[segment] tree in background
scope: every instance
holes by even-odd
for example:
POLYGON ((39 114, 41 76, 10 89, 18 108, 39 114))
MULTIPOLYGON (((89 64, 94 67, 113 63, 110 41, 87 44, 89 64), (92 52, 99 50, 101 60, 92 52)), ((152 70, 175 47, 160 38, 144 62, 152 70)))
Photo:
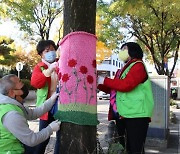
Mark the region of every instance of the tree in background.
POLYGON ((112 50, 106 47, 106 44, 100 41, 97 41, 96 48, 96 58, 97 64, 100 64, 105 58, 109 58, 112 54, 112 50))
POLYGON ((0 36, 0 65, 9 66, 11 66, 13 62, 14 62, 17 57, 15 56, 13 56, 14 51, 15 51, 13 47, 12 49, 12 46, 13 42, 15 41, 5 36, 0 36))
MULTIPOLYGON (((31 70, 28 64, 24 64, 23 67, 22 71, 20 73, 20 78, 22 79, 26 79, 30 80, 31 76, 31 70)), ((9 73, 12 74, 16 74, 18 77, 18 73, 16 69, 17 68, 12 68, 14 69, 11 69, 9 73)))
MULTIPOLYGON (((23 63, 24 64, 28 64, 29 67, 31 71, 32 71, 32 70, 36 64, 40 61, 41 61, 41 57, 37 54, 37 52, 35 48, 36 47, 32 45, 33 47, 31 51, 27 52, 20 46, 17 46, 15 47, 16 51, 13 55, 17 57, 17 60, 16 58, 15 63, 19 62, 19 61, 23 63)), ((15 67, 15 65, 11 66, 14 67, 15 67)))
POLYGON ((96 25, 96 33, 99 41, 103 42, 107 48, 114 51, 115 52, 119 50, 119 45, 123 40, 123 36, 121 30, 120 24, 117 24, 115 20, 113 19, 114 15, 109 10, 109 3, 105 3, 103 0, 99 0, 97 3, 97 8, 96 25))
MULTIPOLYGON (((18 50, 14 53, 14 57, 15 56, 18 58, 14 61, 16 61, 15 65, 18 62, 22 62, 23 64, 23 69, 20 73, 20 77, 23 79, 27 79, 30 80, 32 72, 33 69, 36 64, 40 61, 41 61, 41 59, 39 55, 37 54, 36 50, 33 50, 28 53, 25 53, 27 52, 22 50, 18 50)), ((16 69, 14 64, 12 67, 12 70, 10 72, 14 74, 18 74, 17 70, 16 69)), ((19 49, 21 48, 20 46, 19 49)))
POLYGON ((17 74, 16 68, 16 63, 18 62, 22 62, 24 65, 23 69, 21 72, 21 77, 24 79, 30 79, 31 74, 32 70, 37 63, 41 60, 41 57, 38 55, 36 50, 35 49, 35 45, 30 52, 27 52, 20 46, 15 45, 15 44, 12 39, 5 37, 0 37, 0 61, 1 69, 0 76, 2 76, 9 73, 17 74))
POLYGON ((102 28, 103 29, 102 27, 104 22, 105 21, 101 20, 100 16, 96 15, 96 33, 98 41, 97 40, 96 51, 96 58, 97 64, 101 63, 104 59, 110 57, 112 54, 112 48, 109 47, 111 46, 108 46, 105 42, 101 42, 103 41, 102 37, 105 36, 101 34, 103 34, 102 28))
MULTIPOLYGON (((152 60, 155 66, 156 71, 160 75, 166 75, 171 78, 173 72, 178 58, 178 54, 180 45, 180 20, 179 22, 180 15, 179 13, 180 9, 180 4, 179 0, 158 0, 160 1, 152 0, 145 0, 147 1, 141 0, 137 1, 129 0, 130 1, 122 0, 117 0, 110 3, 111 4, 106 4, 102 3, 101 8, 106 11, 107 16, 101 16, 104 18, 110 23, 108 28, 103 30, 108 33, 110 28, 116 26, 119 31, 126 30, 129 32, 124 35, 130 37, 135 36, 144 48, 148 58, 152 60), (171 70, 167 67, 167 62, 169 58, 173 58, 173 66, 171 70)), ((116 41, 117 46, 120 44, 116 41)))
POLYGON ((61 15, 63 7, 62 4, 62 0, 30 0, 32 1, 26 0, 19 0, 21 1, 13 0, 2 0, 1 5, 1 14, 6 14, 10 19, 15 21, 20 25, 20 29, 28 33, 30 37, 37 35, 41 37, 41 39, 49 39, 50 29, 51 31, 53 21, 61 15))

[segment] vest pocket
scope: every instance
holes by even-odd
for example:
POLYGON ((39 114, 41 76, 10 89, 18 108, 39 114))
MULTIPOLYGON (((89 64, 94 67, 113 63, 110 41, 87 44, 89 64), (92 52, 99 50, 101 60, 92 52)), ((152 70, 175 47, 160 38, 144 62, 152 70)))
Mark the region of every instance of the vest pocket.
POLYGON ((37 91, 37 97, 36 106, 40 106, 44 103, 47 98, 47 92, 42 93, 42 91, 37 91))
POLYGON ((126 116, 137 117, 135 116, 143 113, 145 113, 144 106, 144 100, 134 100, 130 101, 122 100, 118 103, 117 109, 118 107, 118 111, 120 115, 126 117, 126 116))

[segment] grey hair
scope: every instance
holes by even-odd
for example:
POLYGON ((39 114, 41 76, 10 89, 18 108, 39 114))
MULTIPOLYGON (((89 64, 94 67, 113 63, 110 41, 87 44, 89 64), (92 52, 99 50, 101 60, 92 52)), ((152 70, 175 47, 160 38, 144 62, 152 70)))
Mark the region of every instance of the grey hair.
POLYGON ((9 90, 14 88, 15 87, 15 83, 11 80, 12 77, 16 77, 16 75, 12 74, 10 74, 5 76, 1 79, 0 80, 0 93, 4 95, 8 95, 9 90))

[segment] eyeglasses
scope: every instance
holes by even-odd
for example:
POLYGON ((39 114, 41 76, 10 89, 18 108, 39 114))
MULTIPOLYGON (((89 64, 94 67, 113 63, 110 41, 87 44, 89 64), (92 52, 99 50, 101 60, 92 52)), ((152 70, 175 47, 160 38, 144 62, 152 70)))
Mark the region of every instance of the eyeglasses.
POLYGON ((20 91, 21 90, 22 92, 22 89, 12 89, 15 91, 20 91))

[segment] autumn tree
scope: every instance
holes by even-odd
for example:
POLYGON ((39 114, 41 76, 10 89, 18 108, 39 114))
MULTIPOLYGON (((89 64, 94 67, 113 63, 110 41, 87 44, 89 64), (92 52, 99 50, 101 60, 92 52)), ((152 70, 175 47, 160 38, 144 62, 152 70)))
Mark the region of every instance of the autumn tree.
POLYGON ((7 58, 8 57, 13 57, 10 59, 5 59, 4 65, 6 66, 10 66, 9 70, 10 69, 11 69, 10 73, 17 74, 16 66, 17 62, 22 62, 24 66, 23 65, 23 70, 21 72, 22 75, 20 76, 26 79, 30 79, 32 70, 36 64, 40 61, 41 61, 41 57, 38 55, 36 50, 35 49, 35 45, 34 48, 32 46, 32 50, 28 52, 26 51, 25 50, 22 46, 17 46, 17 45, 13 43, 14 44, 10 44, 10 47, 13 48, 13 52, 7 53, 3 52, 3 56, 7 58), (8 54, 7 56, 4 54, 8 54), (8 65, 7 63, 8 61, 8 65))
POLYGON ((14 0, 2 0, 1 5, 1 13, 5 14, 20 25, 20 29, 26 32, 28 32, 29 36, 32 37, 32 35, 37 35, 41 37, 41 39, 49 39, 50 29, 51 31, 52 25, 54 20, 59 17, 62 12, 63 7, 62 4, 62 0, 30 0, 32 1, 26 0, 22 0, 18 1, 14 0))
MULTIPOLYGON (((27 69, 25 69, 29 71, 29 75, 31 75, 31 72, 33 68, 37 63, 41 59, 39 55, 37 55, 37 53, 35 49, 35 46, 30 52, 26 52, 21 46, 17 46, 12 39, 4 36, 1 36, 0 39, 0 64, 4 69, 4 71, 8 72, 10 70, 14 70, 14 72, 17 72, 15 67, 17 62, 22 62, 27 69)), ((22 73, 24 70, 23 68, 23 70, 22 73)))
POLYGON ((175 67, 178 57, 178 53, 180 45, 180 24, 179 20, 180 16, 179 12, 180 10, 180 4, 179 0, 158 0, 160 1, 152 0, 145 0, 147 1, 141 0, 137 1, 129 0, 130 1, 122 0, 117 0, 110 3, 111 4, 101 5, 103 9, 105 9, 107 14, 109 14, 107 19, 105 19, 109 21, 109 27, 116 25, 120 25, 118 29, 124 30, 122 29, 128 30, 128 34, 126 33, 125 37, 130 36, 130 37, 135 36, 141 44, 141 45, 145 50, 147 56, 153 60, 156 70, 159 75, 166 75, 171 77, 175 67), (169 58, 173 58, 173 65, 172 69, 167 68, 166 62, 169 58))
POLYGON ((12 40, 12 39, 5 36, 1 36, 0 39, 0 64, 3 65, 7 66, 11 66, 14 61, 17 57, 15 56, 13 56, 13 52, 15 51, 14 48, 13 49, 11 45, 13 44, 14 40, 12 40))
POLYGON ((103 41, 101 38, 103 36, 100 34, 104 32, 102 32, 103 26, 103 25, 105 22, 101 19, 99 15, 96 15, 96 33, 97 37, 98 41, 97 39, 96 52, 96 58, 97 64, 101 63, 104 59, 110 57, 112 54, 112 46, 110 45, 108 45, 104 42, 103 41))
POLYGON ((112 54, 111 48, 110 50, 107 46, 106 48, 106 44, 100 41, 97 41, 96 48, 96 58, 97 64, 100 64, 105 58, 109 58, 112 54))
POLYGON ((117 24, 113 19, 114 15, 109 10, 109 6, 110 4, 103 1, 104 0, 99 0, 97 3, 97 9, 96 26, 96 32, 98 39, 98 41, 103 42, 106 47, 111 50, 116 51, 119 49, 119 45, 123 40, 123 36, 121 30, 120 24, 117 24))
MULTIPOLYGON (((32 50, 28 52, 24 50, 21 46, 16 46, 15 49, 16 50, 13 55, 14 56, 16 56, 16 60, 15 61, 16 63, 20 61, 21 62, 25 65, 27 64, 29 66, 30 70, 32 70, 36 64, 40 61, 41 61, 41 57, 37 54, 37 52, 34 45, 34 49, 33 47, 32 50)), ((12 66, 15 67, 15 65, 12 66)))

